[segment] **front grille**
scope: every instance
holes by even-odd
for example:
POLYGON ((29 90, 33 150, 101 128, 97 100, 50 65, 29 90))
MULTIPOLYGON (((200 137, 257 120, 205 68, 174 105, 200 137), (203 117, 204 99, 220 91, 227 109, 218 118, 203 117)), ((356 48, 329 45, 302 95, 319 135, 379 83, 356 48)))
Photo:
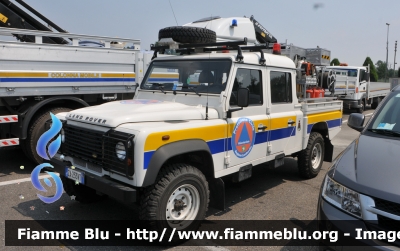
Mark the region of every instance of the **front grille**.
POLYGON ((90 162, 102 166, 103 164, 102 146, 104 133, 74 126, 68 125, 64 125, 63 129, 65 134, 65 141, 63 150, 68 156, 77 157, 87 162, 90 162))
POLYGON ((400 204, 380 199, 375 198, 374 200, 375 202, 375 208, 386 212, 389 213, 400 216, 400 204))
POLYGON ((133 156, 133 141, 134 135, 110 130, 106 132, 101 132, 65 124, 63 128, 65 135, 65 141, 62 148, 63 153, 68 156, 78 158, 77 162, 93 170, 91 167, 98 166, 106 170, 122 174, 128 177, 132 177, 134 173, 133 156), (126 150, 126 155, 116 153, 116 149, 121 148, 122 144, 126 150), (119 156, 123 160, 118 159, 119 156))
POLYGON ((386 231, 400 231, 400 221, 399 221, 392 219, 386 217, 381 215, 378 215, 378 223, 379 227, 380 227, 386 231))
MULTIPOLYGON (((378 215, 378 220, 377 224, 376 221, 370 222, 367 221, 366 224, 369 231, 373 231, 377 233, 379 233, 379 231, 385 231, 386 233, 389 231, 394 231, 398 232, 400 230, 399 221, 394 220, 383 216, 382 215, 378 215)), ((390 246, 395 246, 400 247, 400 240, 396 239, 394 242, 387 239, 383 239, 379 241, 381 241, 388 244, 390 246)))
MULTIPOLYGON (((369 230, 376 231, 396 231, 396 232, 400 231, 400 221, 395 220, 378 214, 377 217, 378 221, 368 222, 366 222, 369 230)), ((375 198, 374 197, 375 204, 375 208, 388 213, 396 215, 400 215, 400 204, 381 199, 375 198)), ((381 240, 384 242, 388 243, 389 245, 400 246, 400 242, 398 239, 394 242, 389 242, 386 240, 381 240)))

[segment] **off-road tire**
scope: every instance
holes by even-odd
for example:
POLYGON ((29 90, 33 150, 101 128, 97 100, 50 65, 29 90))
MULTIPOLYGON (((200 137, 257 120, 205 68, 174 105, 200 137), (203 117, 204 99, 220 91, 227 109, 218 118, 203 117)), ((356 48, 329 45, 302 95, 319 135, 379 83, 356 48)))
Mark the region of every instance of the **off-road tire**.
POLYGON ((81 184, 77 185, 76 185, 74 180, 69 179, 62 175, 60 175, 61 180, 62 180, 64 191, 70 196, 75 196, 75 200, 80 202, 83 203, 92 203, 100 200, 107 197, 107 196, 103 195, 103 196, 96 194, 96 190, 81 184))
MULTIPOLYGON (((171 231, 172 228, 169 224, 167 218, 167 214, 172 214, 168 205, 169 201, 178 189, 183 186, 191 186, 196 188, 198 192, 198 201, 194 201, 195 196, 191 193, 192 200, 190 201, 189 208, 194 208, 196 203, 198 203, 198 211, 190 225, 180 230, 189 230, 194 231, 198 229, 202 220, 203 220, 208 209, 209 199, 209 192, 208 183, 202 172, 196 168, 190 165, 182 163, 178 163, 165 166, 160 171, 157 177, 155 184, 146 188, 141 198, 139 218, 144 221, 146 228, 152 230, 161 231, 165 228, 171 231)), ((180 241, 174 238, 173 242, 178 242, 180 241)))
MULTIPOLYGON (((376 102, 374 102, 371 104, 371 108, 374 109, 376 109, 380 103, 381 102, 381 98, 379 97, 378 97, 376 98, 376 102)), ((373 101, 375 101, 374 99, 373 101)))
POLYGON ((299 172, 301 177, 308 179, 316 177, 320 171, 323 163, 324 157, 324 140, 321 134, 316 132, 312 132, 309 137, 308 143, 306 148, 299 153, 298 158, 298 166, 299 172), (313 163, 314 159, 317 161, 313 163))
POLYGON ((24 152, 31 160, 37 164, 43 163, 43 159, 37 154, 36 149, 37 142, 41 136, 45 131, 45 123, 51 119, 50 113, 57 114, 63 112, 68 112, 72 110, 72 109, 60 107, 53 108, 47 109, 34 116, 32 120, 31 119, 31 124, 28 132, 27 137, 22 143, 23 146, 21 147, 24 152))
POLYGON ((362 107, 358 108, 357 107, 357 112, 361 114, 366 110, 366 103, 364 98, 361 103, 362 103, 362 107))
POLYGON ((172 26, 174 27, 169 27, 159 30, 159 40, 166 38, 172 38, 175 42, 184 43, 216 43, 216 34, 214 31, 204 28, 193 27, 179 26, 172 26))

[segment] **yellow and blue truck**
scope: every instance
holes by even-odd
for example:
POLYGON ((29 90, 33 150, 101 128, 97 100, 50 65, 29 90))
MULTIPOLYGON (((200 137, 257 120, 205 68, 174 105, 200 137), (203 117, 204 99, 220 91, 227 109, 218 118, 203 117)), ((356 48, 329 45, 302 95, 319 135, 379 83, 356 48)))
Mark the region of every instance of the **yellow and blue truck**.
MULTIPOLYGON (((196 229, 204 218, 209 206, 225 209, 223 177, 230 176, 237 183, 252 177, 252 168, 263 163, 269 163, 278 168, 283 165, 286 157, 297 157, 299 173, 302 178, 312 178, 318 175, 324 161, 332 161, 333 149, 331 141, 341 130, 342 120, 342 102, 331 98, 298 99, 296 92, 296 78, 297 70, 293 61, 287 57, 262 52, 265 45, 247 45, 247 40, 240 41, 214 42, 211 35, 188 42, 172 43, 182 55, 170 57, 157 57, 158 53, 171 46, 162 44, 154 48, 154 57, 133 99, 114 102, 57 114, 63 125, 63 136, 60 150, 51 161, 56 171, 60 173, 66 193, 82 202, 91 200, 100 193, 129 203, 138 202, 140 209, 140 219, 146 220, 155 228, 196 229), (169 73, 156 78, 152 76, 161 72, 169 73)), ((209 34, 201 28, 189 27, 190 32, 209 34)))

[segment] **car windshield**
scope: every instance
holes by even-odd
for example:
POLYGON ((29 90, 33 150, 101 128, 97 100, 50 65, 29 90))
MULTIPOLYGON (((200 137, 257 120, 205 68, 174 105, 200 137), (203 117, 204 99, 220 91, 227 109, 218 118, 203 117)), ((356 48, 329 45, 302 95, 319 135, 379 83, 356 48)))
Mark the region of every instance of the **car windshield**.
POLYGON ((369 123, 368 131, 389 136, 396 136, 396 137, 400 136, 400 92, 391 92, 383 105, 374 117, 370 124, 369 123))
POLYGON ((153 61, 141 85, 141 89, 148 90, 158 90, 162 92, 170 91, 185 92, 192 92, 197 94, 202 93, 219 94, 226 89, 227 78, 228 78, 232 63, 230 60, 173 60, 169 61, 153 61))

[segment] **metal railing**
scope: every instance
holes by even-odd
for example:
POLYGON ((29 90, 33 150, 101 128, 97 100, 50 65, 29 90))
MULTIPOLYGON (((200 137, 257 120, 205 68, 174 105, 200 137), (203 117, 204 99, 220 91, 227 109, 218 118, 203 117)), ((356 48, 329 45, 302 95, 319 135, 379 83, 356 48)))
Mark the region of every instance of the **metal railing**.
POLYGON ((72 41, 71 46, 80 46, 78 41, 87 40, 96 40, 104 42, 104 48, 111 48, 111 42, 120 42, 131 43, 135 45, 136 50, 140 49, 140 39, 132 39, 113 37, 100 36, 88 35, 68 33, 58 33, 47 31, 40 31, 20 29, 10 28, 0 28, 0 36, 9 36, 20 35, 35 36, 35 44, 43 44, 43 37, 53 37, 64 38, 68 39, 72 41))

